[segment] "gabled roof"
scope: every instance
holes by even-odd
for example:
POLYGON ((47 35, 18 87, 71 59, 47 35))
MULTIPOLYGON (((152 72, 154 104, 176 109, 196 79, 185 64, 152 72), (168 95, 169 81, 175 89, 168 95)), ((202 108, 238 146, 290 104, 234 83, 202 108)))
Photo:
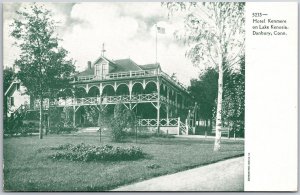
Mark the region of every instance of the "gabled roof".
POLYGON ((16 79, 14 80, 13 81, 10 85, 8 89, 6 90, 4 95, 6 96, 12 92, 12 91, 16 89, 15 85, 18 84, 20 84, 20 81, 16 79))

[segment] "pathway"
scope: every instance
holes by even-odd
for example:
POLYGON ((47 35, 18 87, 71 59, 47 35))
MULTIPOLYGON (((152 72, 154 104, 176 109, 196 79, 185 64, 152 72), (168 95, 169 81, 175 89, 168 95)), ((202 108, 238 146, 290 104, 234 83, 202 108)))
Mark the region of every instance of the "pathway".
POLYGON ((117 188, 112 191, 243 191, 244 187, 244 157, 239 157, 237 158, 231 159, 200 167, 184 171, 169 175, 162 176, 137 183, 117 188))

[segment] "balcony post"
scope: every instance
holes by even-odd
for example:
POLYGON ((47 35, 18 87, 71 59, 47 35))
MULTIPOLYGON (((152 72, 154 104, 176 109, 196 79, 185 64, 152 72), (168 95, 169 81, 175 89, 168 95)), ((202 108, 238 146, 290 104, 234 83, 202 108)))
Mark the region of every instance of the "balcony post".
POLYGON ((86 94, 88 94, 89 87, 87 83, 85 89, 86 90, 86 94))
POLYGON ((117 87, 117 84, 118 83, 114 82, 114 90, 116 96, 117 87))
MULTIPOLYGON (((131 101, 132 98, 132 82, 130 79, 128 87, 129 89, 129 97, 131 101)), ((131 72, 130 70, 130 74, 131 76, 131 72)))
POLYGON ((99 90, 99 91, 100 104, 102 104, 102 99, 103 87, 102 83, 100 83, 99 90))

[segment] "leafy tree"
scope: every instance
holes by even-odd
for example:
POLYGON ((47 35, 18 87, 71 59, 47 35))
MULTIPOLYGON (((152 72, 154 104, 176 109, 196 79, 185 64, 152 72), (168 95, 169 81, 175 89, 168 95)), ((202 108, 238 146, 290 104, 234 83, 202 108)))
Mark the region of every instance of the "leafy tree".
POLYGON ((232 130, 239 133, 239 136, 244 136, 244 130, 245 96, 245 58, 243 57, 240 63, 240 70, 236 72, 232 73, 225 72, 224 77, 224 94, 223 96, 224 108, 222 111, 222 116, 223 116, 225 120, 233 122, 232 123, 232 130))
POLYGON ((167 2, 162 4, 169 9, 171 14, 177 11, 181 11, 185 12, 184 28, 183 32, 178 31, 175 36, 184 43, 189 46, 189 48, 186 54, 191 60, 194 65, 202 67, 213 66, 218 68, 218 91, 217 102, 216 125, 216 134, 214 147, 214 151, 220 150, 222 117, 223 76, 224 71, 234 69, 234 66, 238 64, 244 51, 244 25, 245 21, 244 14, 244 3, 228 2, 212 2, 206 3, 188 2, 167 2))
POLYGON ((15 61, 15 65, 20 68, 17 76, 27 89, 27 93, 34 98, 40 100, 40 118, 39 131, 40 135, 39 138, 42 139, 43 135, 42 129, 43 113, 43 100, 48 97, 55 93, 53 92, 65 87, 69 82, 69 78, 75 69, 72 60, 66 58, 68 53, 66 50, 59 46, 59 40, 55 32, 56 24, 51 18, 51 12, 43 7, 36 4, 32 4, 29 9, 25 8, 21 11, 17 11, 18 17, 13 21, 11 34, 16 40, 16 45, 20 48, 21 52, 19 58, 15 61))
POLYGON ((191 81, 191 85, 189 88, 189 90, 193 96, 194 96, 200 107, 199 113, 201 118, 212 121, 213 115, 213 111, 216 106, 216 102, 218 87, 218 72, 213 68, 208 68, 200 75, 198 79, 192 79, 191 81))

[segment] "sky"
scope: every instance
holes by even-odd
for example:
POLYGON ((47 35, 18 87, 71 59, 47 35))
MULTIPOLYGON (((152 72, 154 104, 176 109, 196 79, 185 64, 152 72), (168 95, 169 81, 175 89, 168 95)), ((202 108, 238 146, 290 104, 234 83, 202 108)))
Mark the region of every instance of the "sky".
MULTIPOLYGON (((69 57, 75 60, 76 71, 83 71, 87 66, 87 61, 95 61, 101 54, 102 44, 105 43, 105 56, 110 59, 115 60, 119 59, 130 58, 138 64, 144 64, 155 63, 156 59, 155 54, 155 25, 165 28, 165 34, 158 34, 157 40, 157 59, 161 66, 163 71, 171 75, 175 72, 179 81, 186 85, 190 85, 190 79, 198 77, 199 69, 193 66, 190 60, 185 57, 187 47, 174 38, 174 32, 183 27, 183 17, 179 16, 168 17, 168 10, 164 7, 162 7, 160 2, 100 2, 88 3, 44 3, 43 5, 48 9, 52 11, 54 20, 59 22, 57 33, 62 40, 60 45, 69 51, 69 57)), ((4 66, 12 66, 14 62, 18 57, 19 51, 17 47, 13 45, 14 40, 10 35, 11 29, 10 25, 16 16, 16 12, 29 4, 27 3, 5 3, 3 7, 3 30, 4 66)))

